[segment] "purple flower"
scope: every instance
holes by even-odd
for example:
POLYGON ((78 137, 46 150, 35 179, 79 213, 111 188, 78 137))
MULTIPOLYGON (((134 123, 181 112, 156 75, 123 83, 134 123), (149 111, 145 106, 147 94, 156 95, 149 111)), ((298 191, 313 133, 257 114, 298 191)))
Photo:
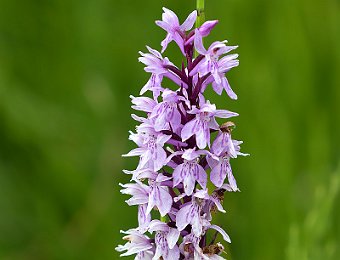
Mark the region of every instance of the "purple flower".
POLYGON ((147 210, 148 204, 142 204, 138 206, 138 228, 141 232, 145 232, 146 231, 148 227, 150 222, 151 222, 151 214, 147 212, 147 210))
POLYGON ((172 228, 170 227, 165 223, 158 220, 154 220, 150 223, 149 228, 149 232, 156 232, 155 238, 156 250, 153 260, 158 260, 161 256, 164 260, 168 260, 179 259, 180 253, 177 244, 178 238, 179 240, 180 233, 176 228, 172 228))
POLYGON ((151 73, 151 76, 149 80, 140 91, 140 95, 144 94, 147 90, 151 90, 153 93, 154 99, 156 99, 164 89, 161 85, 164 76, 169 78, 174 81, 177 85, 181 86, 183 83, 180 78, 179 78, 167 69, 168 66, 172 66, 175 67, 173 63, 171 63, 167 57, 163 58, 161 54, 157 51, 147 46, 147 48, 150 53, 139 52, 141 56, 138 60, 147 66, 143 69, 147 72, 151 73))
POLYGON ((195 114, 196 116, 195 118, 186 124, 183 128, 181 132, 182 141, 185 141, 195 134, 198 148, 203 149, 205 148, 207 144, 210 146, 210 129, 218 130, 219 126, 216 121, 214 117, 225 118, 229 118, 235 116, 239 114, 225 110, 216 110, 216 106, 212 104, 208 101, 207 103, 203 104, 198 109, 195 105, 188 113, 191 114, 195 114))
POLYGON ((237 157, 237 153, 235 149, 235 146, 232 139, 231 140, 231 136, 230 132, 226 132, 220 131, 219 132, 214 141, 212 145, 212 149, 211 149, 214 154, 218 156, 222 154, 223 153, 227 153, 231 158, 235 158, 237 157))
POLYGON ((132 205, 138 205, 138 218, 139 228, 138 228, 141 232, 146 231, 146 230, 151 220, 151 216, 149 212, 147 212, 147 208, 150 195, 150 187, 138 181, 139 182, 127 184, 121 184, 119 185, 125 189, 120 190, 122 194, 127 194, 132 196, 130 199, 126 200, 126 203, 131 206, 132 205))
POLYGON ((125 234, 127 235, 123 237, 124 240, 128 240, 128 242, 124 245, 120 245, 115 249, 119 252, 120 252, 127 251, 119 256, 127 256, 135 254, 137 254, 136 258, 134 259, 140 259, 151 260, 153 255, 154 255, 154 248, 150 241, 149 237, 143 234, 139 231, 135 229, 131 229, 127 231, 122 231, 120 232, 125 234))
POLYGON ((189 203, 183 206, 178 212, 176 216, 176 224, 177 228, 181 231, 189 224, 192 226, 192 230, 194 234, 198 237, 202 234, 202 230, 204 225, 209 225, 209 223, 201 216, 201 212, 202 208, 204 205, 204 199, 208 196, 206 191, 205 190, 201 190, 192 195, 192 201, 189 203))
POLYGON ((237 95, 232 90, 226 77, 225 78, 225 73, 230 70, 230 69, 239 65, 239 61, 237 60, 238 54, 228 55, 224 57, 219 60, 220 56, 229 52, 237 48, 238 46, 225 46, 226 41, 221 42, 219 41, 212 43, 210 47, 206 50, 203 45, 202 36, 199 30, 196 29, 194 38, 195 46, 198 52, 205 57, 195 68, 189 75, 192 75, 198 72, 203 76, 209 73, 211 73, 213 79, 212 84, 214 90, 217 94, 221 95, 223 89, 225 89, 228 95, 233 99, 237 99, 237 95))
POLYGON ((130 139, 136 142, 139 147, 132 150, 127 154, 123 155, 127 157, 134 156, 140 156, 139 168, 149 168, 153 170, 153 171, 157 171, 161 169, 165 165, 167 161, 167 157, 166 153, 163 148, 164 144, 172 137, 167 135, 154 133, 149 128, 146 132, 141 132, 136 134, 132 133, 130 135, 130 139))
POLYGON ((250 154, 245 154, 240 152, 240 146, 243 142, 242 141, 232 140, 231 135, 232 128, 236 125, 232 122, 226 122, 220 126, 220 130, 213 143, 211 149, 212 153, 218 156, 223 155, 221 154, 226 154, 231 158, 237 158, 238 155, 244 156, 248 156, 250 154))
POLYGON ((206 188, 207 180, 207 175, 205 171, 201 165, 200 166, 197 159, 200 155, 204 153, 200 152, 197 152, 193 149, 188 149, 183 153, 182 157, 184 160, 184 162, 176 167, 173 173, 173 185, 175 188, 178 184, 182 182, 184 186, 184 190, 186 195, 190 196, 193 192, 195 186, 196 180, 204 190, 206 188))
POLYGON ((220 157, 217 163, 210 163, 212 169, 210 175, 211 182, 217 187, 221 187, 224 183, 224 181, 228 176, 228 181, 233 191, 239 191, 238 187, 237 186, 236 181, 232 173, 232 169, 230 165, 230 160, 229 156, 225 155, 220 157))
POLYGON ((150 189, 151 189, 148 201, 148 205, 146 211, 147 215, 151 212, 152 208, 156 206, 163 217, 170 212, 172 204, 173 199, 169 193, 168 192, 167 187, 163 186, 162 187, 162 182, 170 179, 172 179, 161 174, 159 174, 156 179, 157 180, 151 180, 150 183, 150 189))
POLYGON ((162 21, 156 21, 156 24, 167 32, 167 36, 166 37, 162 42, 161 44, 162 48, 162 52, 164 52, 170 42, 174 40, 180 48, 183 54, 186 55, 184 48, 185 38, 185 32, 191 29, 193 26, 196 20, 197 15, 197 11, 194 11, 190 14, 182 25, 179 24, 179 20, 176 14, 172 11, 166 8, 163 8, 164 13, 162 15, 162 21))
POLYGON ((154 120, 154 126, 156 131, 167 130, 171 129, 175 131, 181 126, 181 115, 178 108, 178 103, 180 100, 184 100, 184 98, 177 95, 177 93, 168 89, 165 89, 162 95, 163 101, 154 107, 150 118, 154 120))
POLYGON ((128 205, 139 205, 138 214, 139 227, 144 230, 150 222, 150 214, 151 210, 156 206, 162 216, 164 216, 170 212, 173 200, 173 199, 169 193, 166 186, 162 185, 162 182, 172 179, 161 174, 160 174, 154 179, 149 179, 150 187, 138 181, 132 184, 120 184, 124 189, 120 190, 122 194, 127 194, 133 196, 128 200, 126 201, 128 205))

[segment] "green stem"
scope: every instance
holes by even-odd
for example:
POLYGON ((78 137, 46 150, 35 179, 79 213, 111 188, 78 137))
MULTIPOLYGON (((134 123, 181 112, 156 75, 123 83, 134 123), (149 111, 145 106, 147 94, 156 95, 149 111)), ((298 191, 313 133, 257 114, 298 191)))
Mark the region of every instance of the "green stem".
MULTIPOLYGON (((197 20, 196 18, 196 28, 199 28, 205 21, 205 0, 196 0, 197 20)), ((198 55, 197 51, 195 50, 194 56, 197 57, 198 55)))
POLYGON ((196 24, 196 28, 200 27, 205 21, 205 0, 196 0, 196 7, 198 15, 197 17, 196 24))

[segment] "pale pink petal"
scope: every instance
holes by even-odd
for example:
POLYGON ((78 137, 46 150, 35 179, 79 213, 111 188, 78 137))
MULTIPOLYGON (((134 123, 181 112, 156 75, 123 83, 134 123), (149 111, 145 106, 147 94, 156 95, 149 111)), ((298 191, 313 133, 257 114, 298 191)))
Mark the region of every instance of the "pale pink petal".
POLYGON ((128 250, 128 251, 120 255, 121 256, 127 256, 135 254, 152 248, 152 245, 150 244, 146 244, 146 243, 144 244, 133 244, 135 245, 128 250))
POLYGON ((231 243, 231 241, 229 235, 220 227, 216 225, 212 225, 208 227, 211 229, 213 229, 217 231, 221 234, 223 238, 226 242, 231 243))
POLYGON ((190 30, 193 26, 196 20, 197 16, 197 12, 196 10, 189 14, 189 15, 182 25, 181 24, 180 28, 182 31, 186 31, 190 30))
POLYGON ((156 150, 154 154, 155 156, 151 159, 155 160, 153 161, 154 165, 154 171, 158 171, 159 170, 166 164, 167 160, 166 160, 167 158, 166 153, 163 148, 157 145, 157 146, 156 150))
MULTIPOLYGON (((229 52, 232 50, 236 49, 239 46, 228 46, 224 45, 228 42, 226 40, 224 41, 222 41, 222 43, 224 46, 219 48, 216 53, 216 55, 220 56, 229 52)), ((235 58, 239 57, 238 56, 238 54, 232 54, 236 56, 235 58)), ((225 56, 226 57, 229 55, 225 56)))
POLYGON ((169 228, 167 224, 159 220, 152 220, 149 225, 149 229, 148 227, 149 232, 151 232, 151 233, 155 231, 163 231, 165 232, 169 230, 169 228))
POLYGON ((229 83, 226 77, 225 76, 222 80, 222 85, 224 89, 225 89, 227 93, 230 98, 236 100, 237 98, 237 96, 231 88, 229 83))
POLYGON ((188 204, 183 207, 177 212, 176 219, 176 225, 179 231, 182 231, 190 222, 190 218, 188 216, 189 212, 190 214, 190 209, 192 204, 188 204))
MULTIPOLYGON (((154 254, 153 252, 149 250, 150 251, 142 251, 137 254, 135 258, 135 260, 152 260, 154 254)), ((220 260, 219 258, 218 260, 220 260)))
POLYGON ((143 204, 148 203, 148 199, 146 195, 142 194, 137 194, 130 198, 131 199, 126 200, 126 202, 129 206, 134 205, 139 205, 143 204))
POLYGON ((152 191, 149 196, 148 201, 147 209, 146 210, 146 214, 150 214, 151 211, 156 204, 154 203, 156 203, 155 198, 155 196, 153 196, 153 191, 152 191))
POLYGON ((122 155, 123 157, 138 156, 139 156, 145 153, 145 148, 136 148, 132 150, 129 153, 122 155))
POLYGON ((140 134, 136 134, 131 131, 129 131, 130 135, 129 136, 129 140, 131 140, 136 143, 139 147, 143 146, 143 143, 144 139, 140 134))
POLYGON ((172 197, 164 188, 158 187, 154 190, 156 190, 156 204, 159 210, 162 217, 169 213, 171 209, 172 205, 172 197))
POLYGON ((197 51, 199 53, 203 55, 206 55, 207 54, 207 50, 205 49, 203 45, 202 36, 198 29, 195 30, 194 44, 197 51))
POLYGON ((174 27, 179 26, 179 21, 177 15, 171 10, 167 8, 163 7, 164 14, 163 12, 162 16, 162 20, 169 24, 170 24, 174 27))
POLYGON ((136 115, 137 114, 131 114, 131 118, 138 122, 143 123, 144 123, 148 120, 147 119, 136 115))
POLYGON ((176 244, 179 238, 180 232, 180 231, 175 228, 170 228, 168 233, 167 236, 167 241, 170 249, 174 248, 174 247, 176 244))
POLYGON ((166 114, 164 113, 160 114, 157 115, 156 113, 156 119, 154 123, 154 127, 156 131, 167 130, 169 129, 169 125, 168 122, 165 117, 166 117, 166 114))
POLYGON ((197 182, 200 184, 203 189, 207 188, 206 187, 207 181, 207 175, 204 169, 201 165, 197 165, 199 173, 198 174, 197 182))
POLYGON ((163 146, 171 137, 171 135, 165 135, 162 134, 158 135, 156 142, 158 145, 163 146))
POLYGON ((172 179, 172 177, 166 176, 161 173, 157 173, 156 182, 158 183, 172 179))
MULTIPOLYGON (((208 126, 205 126, 204 131, 205 138, 207 142, 209 149, 210 147, 210 130, 208 126)), ((211 119, 210 121, 212 121, 211 119)))
POLYGON ((223 206, 222 206, 220 201, 217 199, 215 200, 214 201, 214 202, 217 208, 220 212, 226 213, 226 212, 223 208, 223 206))
POLYGON ((194 149, 188 149, 186 150, 185 150, 182 156, 183 159, 190 161, 195 159, 199 157, 200 155, 201 154, 194 149))
POLYGON ((219 128, 219 124, 217 123, 215 118, 213 117, 212 117, 209 122, 208 125, 209 128, 211 129, 218 130, 219 128))
POLYGON ((184 175, 185 173, 184 181, 183 181, 185 193, 189 196, 192 194, 194 189, 196 180, 195 179, 192 173, 190 172, 185 172, 184 175))
POLYGON ((161 53, 156 50, 151 48, 152 47, 147 46, 146 47, 150 53, 159 59, 163 59, 163 57, 162 57, 161 53))
POLYGON ((229 162, 226 162, 226 170, 228 178, 229 183, 231 187, 234 191, 237 191, 238 189, 237 185, 236 180, 233 175, 232 173, 232 169, 229 162))
POLYGON ((218 158, 215 158, 211 156, 207 156, 206 158, 209 166, 212 170, 219 162, 218 158))
MULTIPOLYGON (((207 134, 205 130, 206 129, 200 128, 196 133, 196 142, 199 149, 204 149, 206 146, 208 141, 210 144, 210 140, 207 140, 207 134)), ((210 131, 208 134, 210 135, 210 131)))
POLYGON ((216 69, 214 64, 212 64, 212 67, 211 72, 213 76, 216 83, 218 84, 222 84, 222 81, 221 76, 217 69, 216 69))
MULTIPOLYGON (((218 22, 219 21, 216 20, 212 21, 207 21, 199 28, 200 34, 201 32, 202 37, 204 37, 210 34, 211 30, 215 27, 218 22)), ((186 42, 186 44, 188 44, 194 41, 194 35, 190 37, 186 42)))
POLYGON ((202 232, 202 221, 201 217, 197 214, 194 214, 196 215, 192 217, 190 222, 192 226, 192 231, 195 235, 197 237, 201 236, 202 232))
POLYGON ((166 38, 161 42, 162 49, 162 53, 165 51, 168 45, 173 39, 171 34, 167 34, 166 38))
POLYGON ((173 173, 173 187, 176 187, 181 181, 182 183, 182 176, 181 176, 182 174, 183 164, 179 164, 181 165, 178 165, 175 169, 173 173))
POLYGON ((147 205, 148 204, 143 204, 138 207, 138 219, 139 229, 141 232, 145 232, 151 220, 151 215, 146 213, 147 205))
POLYGON ((192 76, 196 75, 199 71, 201 74, 201 76, 205 75, 205 73, 203 73, 203 68, 205 67, 206 59, 207 58, 204 58, 190 71, 189 75, 192 76))
POLYGON ((157 246, 156 249, 155 254, 152 259, 153 260, 159 260, 163 253, 163 251, 160 246, 157 246))
POLYGON ((146 97, 133 97, 135 96, 130 95, 131 101, 133 105, 131 107, 136 110, 147 112, 149 113, 152 112, 155 107, 157 103, 153 99, 146 97))
POLYGON ((210 178, 212 182, 216 187, 220 187, 222 186, 225 179, 227 175, 228 174, 224 171, 221 163, 218 163, 212 170, 210 174, 210 178))
POLYGON ((181 35, 176 32, 177 33, 173 34, 173 40, 176 42, 183 54, 184 55, 186 55, 184 48, 184 40, 181 35))
POLYGON ((226 110, 216 110, 215 115, 216 117, 223 118, 228 118, 237 116, 240 114, 226 110))
POLYGON ((200 32, 203 37, 204 37, 210 34, 211 30, 217 25, 218 21, 219 20, 214 20, 210 21, 207 21, 202 24, 199 29, 200 32))
POLYGON ((197 126, 199 122, 197 119, 193 119, 184 126, 181 132, 182 141, 184 142, 185 141, 195 134, 196 129, 197 131, 197 126))
POLYGON ((180 252, 178 246, 176 246, 171 249, 169 249, 168 254, 168 256, 163 260, 171 260, 180 259, 180 252))
POLYGON ((227 146, 228 150, 227 148, 228 156, 229 154, 231 158, 236 158, 238 153, 237 152, 235 149, 235 147, 231 138, 229 134, 229 137, 227 137, 227 146))
POLYGON ((172 27, 167 23, 163 21, 159 21, 159 20, 155 22, 156 24, 157 25, 166 31, 171 31, 171 29, 172 27))
POLYGON ((222 84, 219 84, 214 81, 212 83, 213 90, 219 95, 221 95, 223 90, 223 88, 222 84))
POLYGON ((144 168, 145 164, 146 166, 152 158, 152 154, 151 154, 150 150, 144 150, 144 152, 140 157, 139 165, 138 168, 140 169, 144 168))
POLYGON ((181 124, 181 115, 177 109, 174 109, 170 122, 171 122, 171 126, 174 131, 176 132, 176 131, 179 127, 181 124))
POLYGON ((186 83, 185 83, 176 75, 170 72, 168 72, 163 75, 168 78, 174 82, 176 84, 181 87, 182 85, 185 89, 186 88, 188 87, 186 83))
MULTIPOLYGON (((225 71, 229 70, 233 67, 235 67, 239 65, 239 60, 235 60, 238 58, 238 54, 233 54, 225 56, 218 61, 219 67, 222 70, 220 71, 225 71)), ((233 49, 238 46, 230 46, 228 47, 235 47, 230 49, 233 49)))
POLYGON ((226 137, 224 136, 227 134, 225 134, 220 131, 216 137, 212 145, 212 152, 218 156, 222 153, 225 148, 225 144, 226 145, 224 141, 226 137))

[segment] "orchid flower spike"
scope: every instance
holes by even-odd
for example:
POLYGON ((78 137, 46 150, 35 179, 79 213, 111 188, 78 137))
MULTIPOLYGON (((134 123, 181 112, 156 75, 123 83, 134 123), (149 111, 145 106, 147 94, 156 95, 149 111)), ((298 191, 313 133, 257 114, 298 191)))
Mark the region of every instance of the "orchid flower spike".
POLYGON ((197 28, 192 29, 197 17, 197 11, 192 11, 181 25, 175 12, 163 7, 162 20, 155 23, 167 32, 166 38, 161 42, 162 50, 160 51, 147 47, 148 53, 140 52, 139 61, 146 66, 144 70, 152 75, 139 93, 141 96, 131 95, 132 109, 137 111, 132 117, 138 124, 134 132, 130 131, 129 139, 138 146, 123 156, 140 158, 136 168, 123 171, 131 181, 121 185, 121 193, 130 196, 125 202, 130 206, 137 206, 137 214, 138 227, 122 232, 127 243, 120 245, 115 249, 123 256, 135 255, 135 259, 159 260, 200 259, 223 259, 224 243, 231 243, 230 237, 222 227, 212 223, 216 212, 227 213, 222 204, 230 192, 238 192, 239 188, 236 180, 237 174, 232 169, 232 161, 240 156, 247 156, 239 150, 242 142, 232 138, 232 134, 235 124, 228 118, 237 117, 237 113, 224 109, 219 109, 205 97, 205 89, 210 85, 217 94, 221 95, 224 89, 231 99, 237 99, 236 93, 232 90, 226 77, 228 71, 239 65, 238 54, 229 54, 238 46, 228 46, 226 41, 216 41, 206 49, 203 44, 203 37, 207 37, 219 21, 207 21, 197 28), (181 65, 175 64, 162 54, 171 41, 175 41, 185 58, 181 65), (206 235, 211 232, 216 232, 215 236, 206 235), (142 96, 146 94, 151 92, 151 96, 142 96), (196 58, 193 53, 198 53, 196 58), (211 241, 208 237, 214 237, 211 241))

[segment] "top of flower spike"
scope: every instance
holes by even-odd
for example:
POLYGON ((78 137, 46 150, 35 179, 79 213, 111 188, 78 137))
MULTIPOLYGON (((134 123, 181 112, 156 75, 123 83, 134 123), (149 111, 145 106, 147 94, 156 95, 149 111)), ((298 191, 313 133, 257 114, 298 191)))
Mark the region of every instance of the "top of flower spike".
POLYGON ((193 26, 196 20, 197 16, 197 12, 196 10, 189 14, 189 15, 182 25, 180 25, 179 20, 177 16, 174 12, 167 8, 163 7, 162 21, 156 21, 156 24, 166 31, 167 35, 165 39, 163 40, 161 44, 162 48, 162 52, 164 52, 167 47, 167 46, 171 41, 175 41, 178 45, 180 48, 183 54, 185 55, 184 46, 185 43, 183 37, 184 39, 185 32, 190 30, 193 26))

